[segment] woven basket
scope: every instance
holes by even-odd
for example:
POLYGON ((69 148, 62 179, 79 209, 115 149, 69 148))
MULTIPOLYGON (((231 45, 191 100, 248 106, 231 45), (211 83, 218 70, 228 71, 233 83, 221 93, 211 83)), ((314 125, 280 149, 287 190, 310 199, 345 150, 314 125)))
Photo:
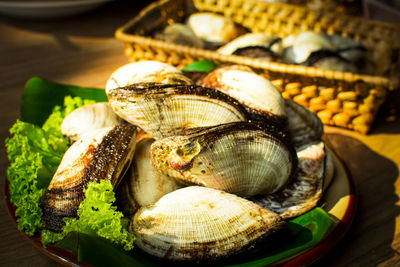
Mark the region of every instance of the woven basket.
POLYGON ((272 81, 281 91, 284 98, 290 98, 316 112, 325 124, 348 128, 366 134, 370 129, 377 111, 386 98, 389 91, 397 88, 399 83, 397 74, 399 62, 400 29, 397 25, 330 13, 317 13, 298 6, 252 0, 163 0, 151 4, 143 10, 133 19, 116 31, 116 38, 124 42, 126 46, 125 52, 131 61, 148 60, 155 60, 165 62, 180 68, 195 61, 208 59, 218 63, 230 63, 248 65, 272 81), (277 36, 283 37, 303 31, 325 32, 329 34, 339 34, 353 39, 363 44, 368 50, 368 56, 376 65, 376 76, 360 75, 344 72, 325 70, 309 67, 270 62, 233 55, 222 55, 210 50, 199 49, 160 41, 149 37, 154 31, 159 30, 174 22, 182 22, 191 14, 197 11, 209 11, 223 14, 248 28, 254 32, 264 32, 277 36))

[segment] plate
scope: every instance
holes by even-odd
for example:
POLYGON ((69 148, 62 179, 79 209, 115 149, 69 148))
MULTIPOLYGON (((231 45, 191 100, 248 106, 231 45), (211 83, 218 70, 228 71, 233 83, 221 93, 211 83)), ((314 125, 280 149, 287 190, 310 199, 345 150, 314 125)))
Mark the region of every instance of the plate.
POLYGON ((31 1, 27 0, 23 1, 6 1, 2 0, 4 1, 0 1, 0 14, 6 15, 19 18, 29 18, 44 19, 64 17, 80 14, 96 8, 104 4, 113 0, 51 0, 53 1, 44 0, 40 1, 36 0, 31 1))
MULTIPOLYGON (((320 242, 304 251, 299 255, 293 256, 284 260, 285 261, 278 264, 285 266, 302 266, 310 264, 320 258, 336 245, 343 237, 349 228, 355 214, 356 200, 354 185, 351 177, 344 163, 330 150, 335 166, 335 175, 320 202, 320 206, 329 214, 336 219, 332 229, 320 242)), ((91 266, 91 265, 77 261, 75 255, 68 251, 55 247, 50 247, 44 248, 41 244, 39 236, 30 237, 21 232, 33 245, 43 253, 53 259, 65 265, 72 266, 91 266)), ((8 212, 16 226, 15 208, 10 202, 9 187, 8 179, 6 180, 5 187, 5 199, 8 212)))

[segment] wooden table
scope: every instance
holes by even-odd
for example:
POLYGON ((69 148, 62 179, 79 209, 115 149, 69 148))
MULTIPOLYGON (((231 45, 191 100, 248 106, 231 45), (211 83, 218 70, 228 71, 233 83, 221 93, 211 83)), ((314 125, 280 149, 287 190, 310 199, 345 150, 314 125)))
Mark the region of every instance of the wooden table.
MULTIPOLYGON (((36 75, 54 81, 85 86, 103 87, 111 72, 128 61, 124 54, 124 45, 113 37, 115 29, 135 15, 146 3, 138 5, 136 1, 121 1, 114 2, 86 15, 63 19, 47 21, 30 21, 0 17, 0 109, 1 129, 0 140, 4 140, 8 135, 8 130, 18 117, 23 87, 28 78, 36 75)), ((389 266, 400 265, 399 257, 396 251, 400 252, 400 223, 398 195, 400 191, 399 173, 400 159, 400 125, 398 117, 393 121, 386 121, 387 113, 383 112, 377 119, 374 129, 370 135, 364 136, 349 131, 332 128, 327 128, 327 137, 337 152, 346 162, 353 176, 358 194, 358 208, 355 220, 346 236, 332 251, 316 262, 314 266, 375 266, 379 264, 389 266)), ((6 212, 4 201, 0 201, 0 266, 55 266, 59 265, 33 247, 17 230, 6 212)), ((4 188, 5 173, 8 165, 4 145, 1 145, 1 169, 2 177, 0 187, 4 188)))

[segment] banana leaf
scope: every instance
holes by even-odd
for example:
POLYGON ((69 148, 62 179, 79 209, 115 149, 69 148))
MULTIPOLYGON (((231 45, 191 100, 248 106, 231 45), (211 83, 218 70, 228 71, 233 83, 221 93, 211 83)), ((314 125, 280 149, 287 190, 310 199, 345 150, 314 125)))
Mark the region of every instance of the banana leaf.
POLYGON ((21 121, 32 123, 38 126, 41 126, 51 113, 53 109, 56 105, 62 106, 65 96, 69 95, 72 96, 78 96, 85 99, 91 99, 97 102, 104 102, 108 101, 104 90, 96 88, 87 88, 78 86, 55 83, 38 77, 32 77, 27 82, 24 89, 21 108, 21 121))

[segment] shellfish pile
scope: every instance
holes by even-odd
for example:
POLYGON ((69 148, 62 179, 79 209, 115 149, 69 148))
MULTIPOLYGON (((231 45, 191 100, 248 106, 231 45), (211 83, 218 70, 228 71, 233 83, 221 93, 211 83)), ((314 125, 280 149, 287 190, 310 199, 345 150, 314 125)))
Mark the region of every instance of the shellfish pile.
POLYGON ((322 194, 324 179, 333 173, 322 138, 323 125, 316 115, 290 100, 284 100, 276 87, 268 80, 244 66, 222 66, 209 73, 195 84, 178 69, 163 63, 152 61, 143 61, 125 65, 114 72, 107 83, 106 90, 109 102, 86 106, 76 110, 65 118, 62 128, 64 134, 69 136, 73 143, 65 155, 42 200, 44 216, 43 221, 51 230, 60 231, 63 225, 62 218, 77 216, 76 211, 84 196, 83 191, 88 182, 104 179, 111 180, 116 192, 119 207, 130 220, 129 230, 134 233, 138 247, 150 254, 165 259, 181 261, 198 261, 219 259, 252 249, 285 227, 285 220, 305 213, 316 205, 322 194))
MULTIPOLYGON (((210 49, 224 55, 235 55, 255 58, 263 60, 283 63, 317 67, 317 68, 347 72, 372 74, 374 67, 367 50, 367 48, 360 43, 350 38, 334 34, 319 33, 310 31, 305 31, 285 36, 277 36, 261 32, 252 32, 229 18, 222 15, 210 12, 197 12, 188 16, 186 23, 174 23, 167 26, 161 31, 154 34, 154 38, 168 42, 204 49, 210 49), (208 26, 213 24, 213 28, 208 26)), ((266 28, 264 32, 270 32, 266 28)))

